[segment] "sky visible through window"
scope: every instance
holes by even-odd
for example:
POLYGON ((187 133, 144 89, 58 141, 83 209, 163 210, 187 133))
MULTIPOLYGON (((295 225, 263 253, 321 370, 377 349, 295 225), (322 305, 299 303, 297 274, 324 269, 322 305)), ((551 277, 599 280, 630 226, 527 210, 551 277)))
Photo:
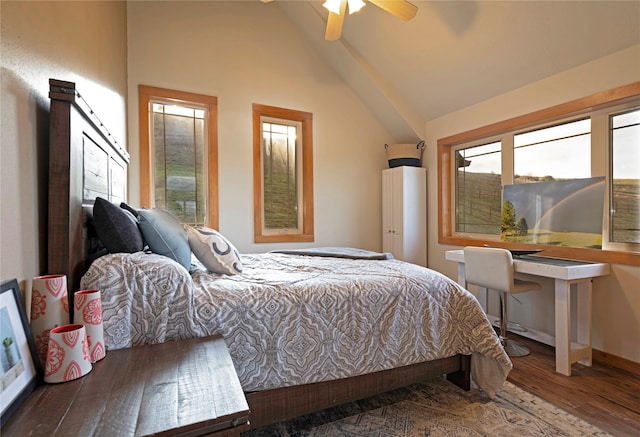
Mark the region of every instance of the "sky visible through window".
MULTIPOLYGON (((579 121, 525 133, 514 136, 514 174, 522 176, 552 176, 557 179, 587 178, 591 176, 590 137, 590 119, 584 119, 579 121)), ((633 128, 617 130, 614 154, 616 178, 626 179, 630 178, 637 179, 640 166, 640 111, 635 111, 619 117, 618 125, 636 124, 633 128)), ((500 142, 485 145, 466 149, 465 158, 472 162, 466 170, 478 173, 499 173, 501 157, 499 151, 500 142)))
POLYGON ((636 179, 640 178, 640 109, 639 109, 612 117, 613 139, 613 176, 617 179, 636 179))
POLYGON ((590 141, 590 118, 514 135, 514 176, 530 176, 541 177, 550 176, 557 179, 587 178, 591 176, 590 141))

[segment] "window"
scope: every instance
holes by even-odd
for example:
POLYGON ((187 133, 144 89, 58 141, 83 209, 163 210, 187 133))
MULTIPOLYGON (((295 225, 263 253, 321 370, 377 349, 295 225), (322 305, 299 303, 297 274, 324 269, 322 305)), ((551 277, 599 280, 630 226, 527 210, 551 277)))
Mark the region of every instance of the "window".
POLYGON ((590 118, 586 118, 513 135, 514 175, 514 183, 538 182, 563 179, 586 178, 591 176, 590 134, 591 130, 590 118))
POLYGON ((440 244, 469 245, 491 244, 509 248, 531 248, 533 244, 511 241, 500 241, 500 198, 505 185, 549 181, 570 181, 574 179, 604 178, 611 215, 603 213, 602 249, 545 245, 533 248, 545 249, 545 255, 578 259, 632 264, 637 261, 633 252, 639 252, 640 178, 638 162, 640 154, 640 82, 626 86, 445 138, 438 140, 439 204, 439 240, 440 244))
POLYGON ((300 123, 286 123, 282 124, 279 120, 261 117, 263 146, 261 151, 263 180, 263 194, 264 209, 263 231, 266 233, 275 231, 299 233, 303 208, 299 201, 302 199, 300 173, 300 160, 295 158, 301 155, 301 142, 296 141, 300 127, 300 123))
POLYGON ((497 234, 500 230, 501 214, 501 143, 496 141, 491 143, 459 149, 456 153, 457 180, 456 187, 456 231, 464 233, 497 234))
POLYGON ((312 127, 312 114, 299 111, 254 104, 253 109, 254 165, 254 237, 257 242, 314 241, 313 218, 312 127))
POLYGON ((611 171, 612 179, 610 199, 610 241, 614 243, 627 243, 640 244, 640 108, 618 114, 611 115, 610 120, 611 142, 611 171))
POLYGON ((218 229, 217 171, 217 99, 213 97, 140 85, 139 90, 141 199, 142 206, 162 208, 171 211, 182 223, 218 229))

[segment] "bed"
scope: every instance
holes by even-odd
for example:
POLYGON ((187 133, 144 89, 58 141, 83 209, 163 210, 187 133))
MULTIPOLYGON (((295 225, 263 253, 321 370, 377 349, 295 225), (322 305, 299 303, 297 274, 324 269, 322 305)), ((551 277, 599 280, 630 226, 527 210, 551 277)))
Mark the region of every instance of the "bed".
POLYGON ((250 407, 252 427, 257 427, 442 375, 468 390, 472 380, 491 396, 500 389, 512 365, 477 301, 468 291, 438 272, 377 254, 345 248, 328 248, 317 253, 286 251, 257 254, 237 254, 242 263, 242 272, 234 275, 210 273, 197 256, 191 256, 189 268, 163 255, 147 252, 95 254, 98 245, 92 220, 93 205, 99 197, 115 205, 125 201, 128 154, 115 141, 70 81, 50 80, 50 128, 49 271, 67 274, 71 290, 96 287, 102 291, 105 340, 108 350, 219 333, 224 336, 250 407))

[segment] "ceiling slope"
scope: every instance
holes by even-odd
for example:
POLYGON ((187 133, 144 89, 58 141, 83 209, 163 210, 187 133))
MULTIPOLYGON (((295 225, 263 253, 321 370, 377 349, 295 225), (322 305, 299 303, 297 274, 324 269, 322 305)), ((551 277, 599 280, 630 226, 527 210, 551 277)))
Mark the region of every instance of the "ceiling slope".
POLYGON ((331 65, 382 123, 396 142, 409 143, 423 138, 426 122, 626 48, 640 44, 640 1, 426 1, 412 0, 418 8, 417 17, 406 23, 369 4, 360 11, 345 18, 341 39, 337 41, 324 41, 327 12, 320 1, 281 1, 273 2, 263 7, 280 7, 306 38, 331 65))
POLYGON ((322 11, 319 2, 292 1, 279 2, 279 4, 289 18, 299 27, 301 31, 323 57, 353 90, 378 119, 382 121, 386 129, 394 139, 399 142, 416 143, 423 138, 425 126, 424 120, 397 92, 357 51, 345 38, 329 42, 324 40, 324 31, 326 20, 326 13, 322 11))

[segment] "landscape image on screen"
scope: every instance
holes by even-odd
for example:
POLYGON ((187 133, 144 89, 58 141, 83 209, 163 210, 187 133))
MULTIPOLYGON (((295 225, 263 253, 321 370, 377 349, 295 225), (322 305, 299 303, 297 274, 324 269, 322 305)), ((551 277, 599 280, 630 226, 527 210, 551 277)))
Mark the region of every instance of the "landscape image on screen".
POLYGON ((529 243, 576 247, 602 248, 602 232, 605 184, 605 177, 587 178, 558 181, 505 185, 503 193, 502 219, 500 236, 502 240, 529 243))

